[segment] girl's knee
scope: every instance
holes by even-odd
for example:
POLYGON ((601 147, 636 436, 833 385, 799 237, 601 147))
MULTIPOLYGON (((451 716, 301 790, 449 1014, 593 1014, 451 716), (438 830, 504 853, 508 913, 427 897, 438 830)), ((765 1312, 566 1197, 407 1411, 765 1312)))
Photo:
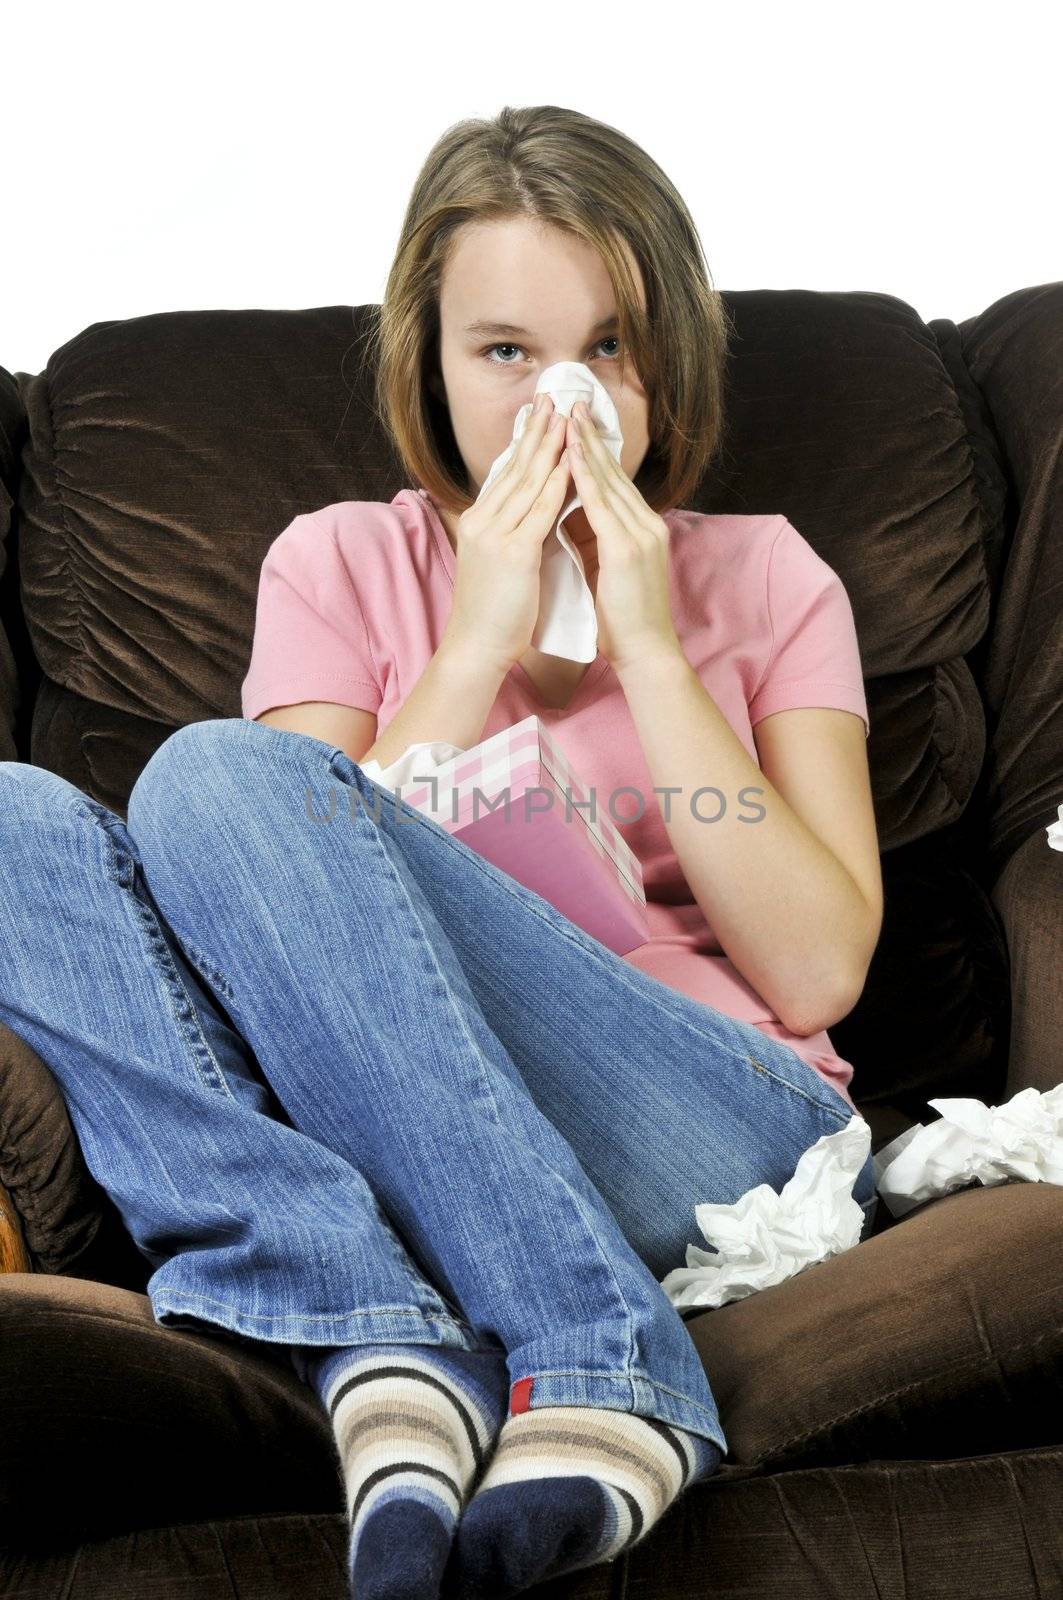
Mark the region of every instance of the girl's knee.
POLYGON ((46 880, 72 867, 80 869, 85 860, 85 848, 79 837, 84 828, 100 828, 111 834, 119 848, 133 855, 132 842, 121 817, 63 777, 32 763, 0 762, 0 852, 10 879, 28 894, 37 873, 46 880))
POLYGON ((153 794, 153 805, 187 783, 195 789, 198 771, 219 752, 224 753, 229 749, 243 719, 231 718, 201 719, 179 727, 158 746, 142 768, 130 792, 129 811, 131 816, 135 799, 142 802, 148 790, 153 794))
POLYGON ((24 827, 28 817, 56 816, 69 810, 76 800, 87 801, 88 797, 77 786, 46 768, 28 762, 0 761, 0 825, 5 831, 24 827))

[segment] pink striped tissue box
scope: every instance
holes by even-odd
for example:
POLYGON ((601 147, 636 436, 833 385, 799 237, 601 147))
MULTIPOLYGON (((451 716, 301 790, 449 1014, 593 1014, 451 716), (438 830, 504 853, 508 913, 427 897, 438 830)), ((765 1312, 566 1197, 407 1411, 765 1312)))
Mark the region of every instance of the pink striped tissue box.
POLYGON ((649 940, 641 864, 611 821, 599 796, 588 796, 556 742, 534 714, 441 764, 422 782, 397 787, 398 798, 428 816, 496 866, 551 903, 562 914, 618 954, 624 954, 649 940))

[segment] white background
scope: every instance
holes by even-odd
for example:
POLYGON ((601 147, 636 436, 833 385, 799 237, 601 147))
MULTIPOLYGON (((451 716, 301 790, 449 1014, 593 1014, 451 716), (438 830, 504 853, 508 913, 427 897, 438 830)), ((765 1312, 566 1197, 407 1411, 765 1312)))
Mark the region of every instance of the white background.
POLYGON ((716 287, 877 291, 903 298, 926 320, 942 315, 959 322, 1016 289, 1063 278, 1058 81, 1061 33, 1052 5, 898 5, 603 3, 599 0, 469 5, 349 4, 97 3, 8 6, 0 31, 7 166, 0 363, 11 371, 41 371, 51 352, 92 322, 175 309, 318 306, 379 301, 411 184, 429 148, 450 123, 510 106, 559 103, 613 124, 643 146, 671 177, 692 211, 716 287))

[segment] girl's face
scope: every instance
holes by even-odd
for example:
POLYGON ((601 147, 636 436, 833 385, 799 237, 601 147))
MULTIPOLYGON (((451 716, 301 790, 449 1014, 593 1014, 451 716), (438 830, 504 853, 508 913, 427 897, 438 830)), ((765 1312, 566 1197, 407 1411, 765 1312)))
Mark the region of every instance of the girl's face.
MULTIPOLYGON (((649 401, 629 354, 621 385, 615 299, 607 270, 598 253, 582 241, 527 217, 502 221, 470 224, 459 233, 446 271, 440 297, 440 362, 443 390, 456 440, 468 473, 469 490, 475 500, 494 460, 509 446, 518 410, 533 400, 541 373, 560 361, 585 363, 609 394, 617 410, 623 441, 620 465, 633 481, 649 447, 648 422, 649 401)), ((593 547, 594 536, 581 507, 567 517, 564 528, 578 548, 593 547)), ((441 511, 453 545, 458 517, 441 511)), ((641 277, 628 250, 628 259, 641 290, 641 277)))

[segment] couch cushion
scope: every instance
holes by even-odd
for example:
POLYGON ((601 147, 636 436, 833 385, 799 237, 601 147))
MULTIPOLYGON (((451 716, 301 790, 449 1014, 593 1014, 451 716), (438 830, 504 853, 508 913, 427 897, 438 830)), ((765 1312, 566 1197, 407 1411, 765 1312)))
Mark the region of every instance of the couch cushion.
MULTIPOLYGON (((1063 1193, 1058 1186, 1016 1183, 989 1189, 980 1186, 931 1202, 858 1246, 775 1287, 686 1321, 714 1388, 730 1449, 723 1468, 727 1479, 783 1469, 901 1458, 939 1460, 1058 1443, 1059 1390, 1063 1376, 1063 1193)), ((210 1334, 160 1327, 145 1295, 66 1277, 0 1275, 0 1525, 18 1526, 23 1544, 246 1513, 342 1510, 343 1501, 328 1421, 316 1398, 291 1369, 287 1348, 217 1331, 210 1334), (78 1495, 54 1496, 56 1460, 78 1495)))
POLYGON ((56 1079, 31 1046, 4 1023, 0 1021, 0 1179, 16 1211, 32 1271, 103 1279, 120 1287, 143 1290, 153 1270, 131 1238, 112 1199, 90 1174, 56 1079))
POLYGON ((855 1065, 852 1091, 859 1108, 869 1119, 874 1106, 886 1102, 904 1113, 908 1123, 931 1121, 936 1114, 926 1103, 933 1096, 968 1096, 995 1105, 1006 1099, 1012 1008, 1008 946, 1000 917, 976 873, 977 852, 962 821, 886 853, 882 859, 884 920, 862 994, 852 1011, 829 1030, 834 1050, 855 1065))
POLYGON ((17 1528, 20 1548, 218 1515, 343 1510, 343 1489, 327 1417, 314 1392, 293 1372, 287 1345, 272 1345, 217 1330, 217 1335, 165 1328, 156 1323, 146 1295, 68 1277, 17 1273, 0 1275, 0 1528, 17 1528))
POLYGON ((1060 1442, 1060 1401, 1063 1384, 1063 1188, 1052 1184, 1014 1182, 989 1188, 979 1185, 932 1200, 849 1250, 753 1296, 685 1319, 717 1398, 733 1464, 764 1470, 898 1458, 944 1459, 1060 1442))
POLYGON ((14 514, 21 471, 21 455, 27 430, 26 412, 14 377, 0 366, 0 760, 23 759, 28 740, 27 702, 20 679, 19 645, 24 651, 26 630, 20 603, 17 559, 15 555, 14 514))

